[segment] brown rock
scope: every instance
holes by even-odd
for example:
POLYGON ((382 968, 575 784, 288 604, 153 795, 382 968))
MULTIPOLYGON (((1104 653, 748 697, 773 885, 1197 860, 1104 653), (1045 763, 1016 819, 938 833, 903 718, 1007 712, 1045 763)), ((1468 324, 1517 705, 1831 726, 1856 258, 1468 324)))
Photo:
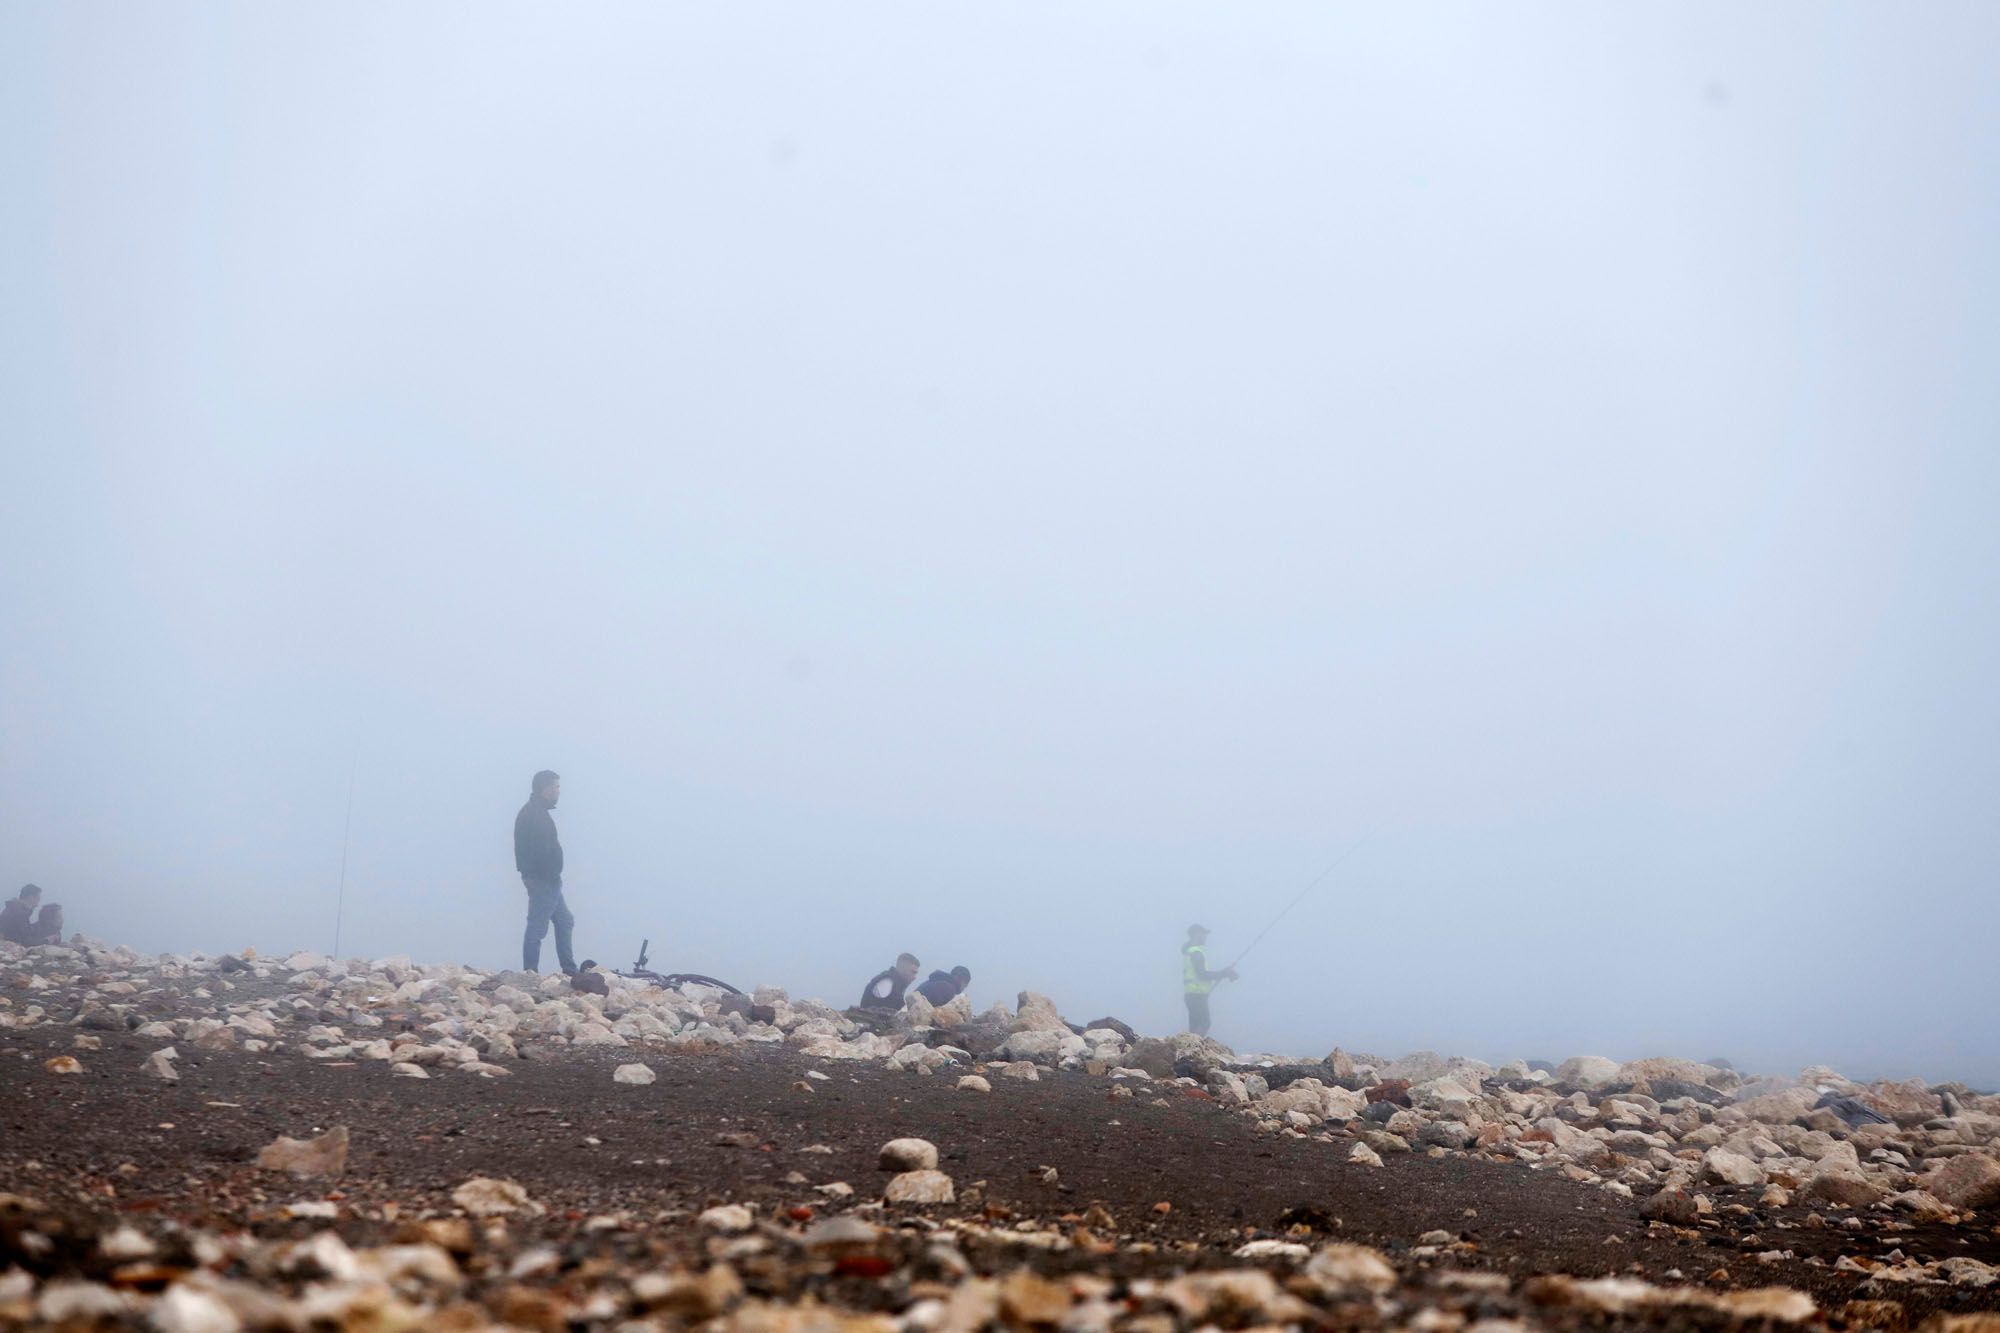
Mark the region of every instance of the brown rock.
POLYGON ((405 1228, 405 1242, 427 1242, 436 1245, 452 1254, 463 1256, 471 1253, 475 1243, 474 1229, 469 1219, 460 1217, 421 1220, 405 1228))
POLYGON ((1807 1181, 1801 1193, 1803 1198, 1822 1200, 1855 1208, 1863 1208, 1871 1205, 1885 1196, 1882 1188, 1858 1173, 1842 1169, 1822 1169, 1807 1181))
POLYGON ((937 1169, 939 1161, 939 1153, 935 1144, 920 1138, 904 1137, 890 1140, 881 1146, 878 1155, 878 1169, 898 1173, 937 1169))
POLYGON ((533 1201, 519 1184, 510 1180, 473 1176, 453 1191, 452 1198, 456 1205, 475 1217, 503 1216, 518 1213, 540 1214, 545 1210, 533 1201))
POLYGON ((1380 1293, 1393 1289, 1398 1280, 1395 1270, 1379 1251, 1358 1244, 1334 1243, 1321 1248, 1305 1265, 1303 1273, 1307 1280, 1328 1292, 1353 1291, 1380 1293))
POLYGON ((1365 1091, 1365 1098, 1367 1103, 1389 1102, 1402 1107, 1412 1106, 1409 1091, 1411 1084, 1408 1079, 1387 1079, 1365 1091))
POLYGON ((2000 1204, 2000 1161, 1979 1153, 1965 1153, 1948 1159, 1923 1177, 1923 1188, 1938 1199, 1959 1209, 1978 1209, 2000 1204))
POLYGON ((1371 1129, 1357 1131, 1357 1137, 1373 1151, 1379 1154, 1410 1153, 1412 1149, 1408 1141, 1397 1135, 1387 1131, 1371 1129))
POLYGON ((1717 1307, 1744 1320, 1771 1320, 1796 1323, 1810 1320, 1817 1312, 1817 1305, 1806 1293, 1783 1287, 1768 1287, 1723 1293, 1716 1297, 1717 1307))
POLYGON ((1662 1221, 1677 1225, 1694 1225, 1699 1215, 1699 1208, 1692 1196, 1682 1190, 1670 1188, 1659 1191, 1642 1202, 1639 1207, 1640 1216, 1644 1219, 1662 1221))
POLYGON ((701 1321, 715 1318, 725 1312, 743 1296, 744 1287, 736 1272, 726 1264, 716 1264, 700 1274, 643 1274, 632 1283, 632 1295, 647 1311, 690 1321, 701 1321))
POLYGON ((1841 1320, 1851 1329, 1880 1330, 1884 1333, 1899 1333, 1906 1325, 1905 1307, 1897 1300, 1849 1300, 1838 1312, 1841 1320))
POLYGON ((349 1146, 349 1134, 345 1125, 336 1127, 313 1139, 301 1140, 281 1136, 260 1151, 257 1165, 266 1170, 283 1171, 302 1178, 339 1175, 344 1170, 349 1146))
POLYGON ((1956 1215, 1954 1209, 1926 1191, 1920 1189, 1901 1192, 1890 1196, 1888 1203, 1898 1211, 1907 1215, 1916 1222, 1924 1223, 1945 1221, 1956 1215))
POLYGON ((1068 1316, 1073 1298, 1067 1284, 1045 1279, 1023 1269, 1002 1280, 1000 1288, 1001 1310, 1006 1323, 1011 1327, 1033 1326, 1052 1327, 1059 1325, 1068 1316))
POLYGON ((534 1330, 538 1333, 564 1333, 569 1323, 570 1303, 557 1294, 511 1283, 499 1291, 490 1301, 493 1312, 509 1325, 534 1330))
POLYGON ((1142 1069, 1155 1078, 1170 1078, 1174 1076, 1175 1055, 1171 1044, 1161 1038, 1145 1038, 1135 1044, 1126 1057, 1129 1066, 1142 1069))
POLYGON ((1872 1085, 1860 1094, 1858 1100, 1904 1127, 1913 1127, 1944 1113, 1942 1099, 1928 1090, 1921 1080, 1912 1079, 1901 1082, 1880 1082, 1872 1085))
POLYGON ((954 1201, 955 1191, 951 1177, 941 1171, 923 1169, 907 1171, 892 1178, 885 1189, 884 1198, 887 1203, 918 1204, 947 1204, 954 1201))

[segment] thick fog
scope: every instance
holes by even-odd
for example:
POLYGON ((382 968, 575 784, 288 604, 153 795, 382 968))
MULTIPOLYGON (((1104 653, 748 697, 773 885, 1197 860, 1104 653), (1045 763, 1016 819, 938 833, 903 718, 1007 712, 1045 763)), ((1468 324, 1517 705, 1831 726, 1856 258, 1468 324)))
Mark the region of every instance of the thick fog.
POLYGON ((1215 996, 1215 1036, 1245 1050, 1727 1056, 1746 1067, 2000 1081, 2000 689, 1999 11, 1990 6, 865 6, 120 6, 70 3, 0 13, 0 540, 0 884, 41 883, 77 931, 151 950, 333 949, 344 859, 341 954, 517 965, 524 900, 510 830, 536 769, 554 768, 579 954, 625 967, 648 936, 655 963, 847 1001, 901 950, 972 969, 976 1005, 1046 990, 1070 1017, 1181 1027, 1179 944, 1198 920, 1220 967, 1342 855, 1215 996))

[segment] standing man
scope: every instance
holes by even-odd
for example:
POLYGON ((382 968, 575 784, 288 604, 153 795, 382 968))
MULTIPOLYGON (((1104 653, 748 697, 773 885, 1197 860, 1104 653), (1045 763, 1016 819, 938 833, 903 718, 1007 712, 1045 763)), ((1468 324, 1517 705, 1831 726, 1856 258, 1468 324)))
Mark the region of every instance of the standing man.
POLYGON ((517 815, 514 828, 515 858, 529 899, 523 944, 523 969, 537 972, 542 941, 553 922, 558 963, 565 974, 577 973, 572 953, 571 934, 574 920, 561 895, 563 854, 551 813, 560 796, 560 775, 544 769, 531 779, 531 795, 517 815))
POLYGON ((1211 973, 1206 966, 1205 943, 1210 931, 1202 925, 1190 925, 1182 951, 1184 992, 1189 1019, 1189 1031, 1201 1036, 1207 1036, 1210 1026, 1209 994, 1220 981, 1239 979, 1234 967, 1211 973))

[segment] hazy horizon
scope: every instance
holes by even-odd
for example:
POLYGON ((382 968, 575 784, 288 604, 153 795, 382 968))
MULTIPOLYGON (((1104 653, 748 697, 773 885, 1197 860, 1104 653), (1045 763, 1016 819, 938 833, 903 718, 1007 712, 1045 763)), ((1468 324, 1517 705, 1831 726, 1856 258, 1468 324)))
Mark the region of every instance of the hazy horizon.
POLYGON ((1242 1050, 1699 1058, 1999 1085, 2000 788, 2000 325, 1998 12, 1989 6, 1323 9, 490 6, 351 11, 77 4, 0 12, 0 395, 8 440, 0 499, 0 892, 37 881, 76 931, 149 950, 329 950, 352 784, 342 954, 517 966, 523 902, 509 832, 533 771, 555 769, 579 955, 624 968, 649 936, 654 963, 846 1003, 901 950, 971 970, 977 1006, 1042 990, 1071 1017, 1178 1030, 1181 934, 1200 920, 1227 962, 1336 856, 1353 854, 1262 943, 1216 1000, 1215 1036, 1242 1050))

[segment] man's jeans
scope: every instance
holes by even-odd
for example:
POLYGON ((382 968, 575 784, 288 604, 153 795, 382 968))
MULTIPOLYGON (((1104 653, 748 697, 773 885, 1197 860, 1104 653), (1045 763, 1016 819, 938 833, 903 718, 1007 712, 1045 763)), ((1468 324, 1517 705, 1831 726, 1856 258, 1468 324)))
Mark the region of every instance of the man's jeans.
POLYGON ((554 927, 557 958, 563 972, 570 973, 576 971, 572 953, 572 929, 574 920, 563 898, 560 882, 534 881, 523 878, 528 896, 526 927, 523 942, 523 968, 531 972, 538 970, 541 944, 552 922, 554 927))

